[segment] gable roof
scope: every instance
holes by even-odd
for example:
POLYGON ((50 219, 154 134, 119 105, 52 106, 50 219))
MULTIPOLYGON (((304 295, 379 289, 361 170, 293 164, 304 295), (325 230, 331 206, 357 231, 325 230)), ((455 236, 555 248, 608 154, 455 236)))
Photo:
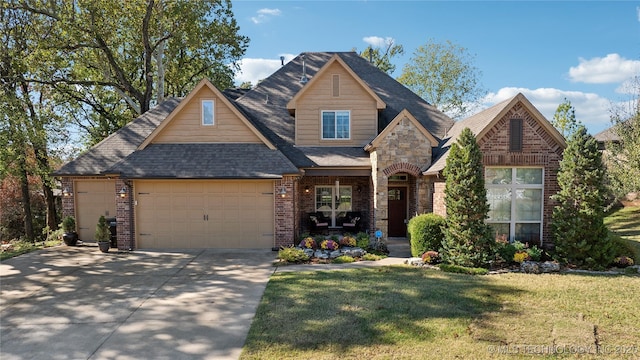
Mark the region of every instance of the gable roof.
POLYGON ((208 161, 192 151, 197 150, 213 156, 213 150, 220 151, 221 158, 244 156, 238 153, 238 148, 230 146, 227 153, 214 145, 206 148, 189 144, 173 144, 177 147, 166 147, 162 144, 153 144, 153 140, 172 120, 189 101, 200 88, 209 87, 247 127, 262 140, 266 149, 281 152, 288 163, 280 163, 281 158, 260 148, 249 151, 240 166, 251 160, 258 170, 251 176, 291 173, 292 167, 300 169, 332 166, 346 168, 370 167, 369 154, 361 147, 340 148, 328 147, 296 147, 295 142, 295 118, 290 115, 287 104, 298 95, 305 85, 299 81, 302 74, 302 59, 304 55, 306 74, 310 83, 332 64, 339 63, 376 101, 378 109, 378 133, 384 130, 403 110, 410 114, 414 122, 439 142, 454 123, 451 119, 384 72, 374 66, 354 52, 313 52, 301 54, 250 90, 220 91, 207 80, 202 80, 184 100, 170 99, 144 114, 54 173, 57 176, 77 176, 100 175, 120 172, 124 175, 135 176, 173 176, 160 170, 162 166, 174 166, 168 162, 183 160, 170 156, 160 156, 157 164, 152 164, 148 157, 163 149, 194 155, 193 172, 189 175, 185 169, 173 171, 182 176, 226 176, 216 171, 206 172, 200 170, 197 161, 208 161), (259 170, 268 158, 275 164, 272 172, 259 170), (136 165, 144 168, 133 170, 136 165))
POLYGON ((611 127, 606 129, 594 135, 594 137, 599 143, 614 142, 620 142, 620 138, 618 134, 614 131, 614 126, 611 127))
POLYGON ((367 150, 378 147, 381 141, 399 124, 402 119, 407 118, 418 130, 424 137, 428 139, 433 147, 438 146, 438 140, 422 126, 412 114, 407 110, 403 109, 396 117, 393 121, 389 123, 386 128, 376 136, 369 144, 365 146, 365 150, 367 150))
POLYGON ((345 63, 338 54, 334 54, 329 60, 303 88, 299 91, 296 94, 287 104, 287 109, 292 110, 296 108, 298 99, 309 89, 313 87, 313 86, 330 67, 334 63, 339 63, 356 81, 376 102, 377 109, 383 109, 387 106, 382 99, 367 86, 357 74, 347 65, 345 63))
POLYGON ((207 87, 211 91, 239 118, 241 122, 245 125, 268 147, 273 150, 275 147, 272 143, 249 122, 245 115, 238 110, 225 95, 216 88, 208 79, 204 78, 198 84, 180 103, 167 117, 164 121, 162 121, 140 145, 138 149, 142 150, 153 141, 153 139, 161 133, 163 129, 171 123, 174 118, 195 96, 203 87, 207 87))
POLYGON ((476 137, 476 139, 480 139, 512 108, 518 103, 522 103, 525 108, 545 129, 561 146, 566 147, 566 143, 563 136, 556 130, 522 93, 518 93, 517 95, 510 99, 505 100, 487 109, 458 122, 450 129, 446 137, 440 147, 440 150, 435 161, 422 173, 425 175, 435 175, 444 169, 451 145, 456 142, 464 128, 469 128, 476 137))
MULTIPOLYGON (((319 165, 307 156, 300 148, 295 146, 295 118, 288 112, 287 105, 305 86, 299 81, 303 73, 302 56, 305 62, 305 71, 310 84, 329 60, 334 58, 355 74, 386 106, 378 114, 378 132, 382 131, 404 109, 410 112, 421 125, 437 139, 441 138, 454 123, 449 117, 432 106, 410 90, 354 52, 308 52, 301 54, 283 66, 248 92, 237 99, 236 104, 242 109, 261 132, 297 166, 301 168, 314 167, 319 165)), ((346 158, 341 160, 345 166, 358 166, 361 161, 351 162, 346 158)), ((369 155, 360 148, 363 158, 369 155)), ((327 152, 332 148, 326 147, 327 152)))
POLYGON ((75 159, 65 164, 59 169, 53 172, 53 176, 71 176, 76 175, 80 176, 101 175, 108 169, 135 151, 144 140, 180 103, 180 99, 176 98, 169 98, 169 99, 143 114, 126 125, 97 144, 75 159))

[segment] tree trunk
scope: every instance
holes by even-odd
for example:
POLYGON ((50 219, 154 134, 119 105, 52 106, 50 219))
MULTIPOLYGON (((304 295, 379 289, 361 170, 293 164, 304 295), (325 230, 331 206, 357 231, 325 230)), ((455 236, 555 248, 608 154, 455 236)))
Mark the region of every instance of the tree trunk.
POLYGON ((26 163, 23 161, 21 161, 20 180, 21 189, 22 201, 24 216, 25 235, 27 240, 32 241, 36 240, 35 239, 32 218, 30 196, 27 171, 26 170, 26 163))
POLYGON ((46 209, 46 224, 52 232, 58 229, 59 221, 57 215, 55 198, 52 190, 50 185, 46 181, 43 185, 43 192, 45 197, 46 209))

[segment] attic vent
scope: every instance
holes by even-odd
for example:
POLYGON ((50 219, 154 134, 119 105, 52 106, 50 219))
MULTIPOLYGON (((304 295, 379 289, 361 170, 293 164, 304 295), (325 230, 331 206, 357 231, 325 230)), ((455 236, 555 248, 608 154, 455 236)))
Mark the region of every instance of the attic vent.
POLYGON ((306 67, 305 56, 303 55, 301 55, 302 61, 303 74, 300 80, 300 83, 305 84, 309 81, 308 80, 306 73, 306 67))
POLYGON ((340 78, 338 74, 334 74, 332 77, 332 93, 333 97, 339 97, 340 95, 340 78))
POLYGON ((522 152, 523 134, 523 119, 515 118, 510 120, 509 139, 510 143, 509 150, 512 152, 522 152))

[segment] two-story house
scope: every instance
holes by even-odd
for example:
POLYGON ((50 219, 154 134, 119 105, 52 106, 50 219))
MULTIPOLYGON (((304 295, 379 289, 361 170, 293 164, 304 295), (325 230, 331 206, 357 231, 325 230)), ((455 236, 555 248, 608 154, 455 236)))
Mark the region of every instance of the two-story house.
POLYGON ((553 204, 549 197, 557 191, 556 173, 565 143, 563 138, 522 94, 457 123, 354 52, 302 53, 252 89, 221 91, 203 79, 184 99, 168 99, 54 172, 63 183, 63 214, 76 216, 80 240, 91 241, 99 215, 116 218, 118 249, 153 248, 274 248, 293 244, 303 232, 315 231, 330 232, 382 231, 384 237, 405 237, 407 220, 416 213, 433 212, 444 214, 443 172, 449 148, 465 126, 475 133, 484 155, 485 173, 491 210, 489 221, 495 228, 496 236, 542 244, 550 242, 549 220, 553 204))

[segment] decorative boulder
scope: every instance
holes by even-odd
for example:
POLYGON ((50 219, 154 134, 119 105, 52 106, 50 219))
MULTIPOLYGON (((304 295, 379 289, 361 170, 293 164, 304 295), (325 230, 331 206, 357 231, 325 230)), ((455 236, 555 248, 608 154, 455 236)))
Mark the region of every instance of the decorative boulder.
POLYGON ((343 254, 346 255, 353 257, 360 257, 364 256, 365 252, 363 249, 359 248, 347 248, 343 249, 343 254))
POLYGON ((548 261, 544 261, 540 266, 540 270, 544 273, 559 272, 560 270, 560 264, 556 262, 548 261))
POLYGON ((338 257, 342 255, 341 251, 339 250, 334 250, 336 251, 331 251, 328 256, 329 256, 330 259, 333 259, 338 257))
POLYGON ((326 253, 320 250, 316 250, 313 256, 319 259, 328 259, 329 257, 330 256, 326 253))
POLYGON ((558 262, 547 261, 542 263, 533 261, 525 261, 521 263, 520 268, 521 272, 538 274, 543 273, 560 272, 560 266, 558 262))
POLYGON ((528 273, 538 274, 541 272, 539 267, 538 262, 530 261, 525 261, 521 263, 520 268, 521 272, 528 273))
POLYGON ((421 257, 412 257, 406 260, 405 261, 406 264, 416 266, 423 266, 424 264, 424 262, 421 257))

